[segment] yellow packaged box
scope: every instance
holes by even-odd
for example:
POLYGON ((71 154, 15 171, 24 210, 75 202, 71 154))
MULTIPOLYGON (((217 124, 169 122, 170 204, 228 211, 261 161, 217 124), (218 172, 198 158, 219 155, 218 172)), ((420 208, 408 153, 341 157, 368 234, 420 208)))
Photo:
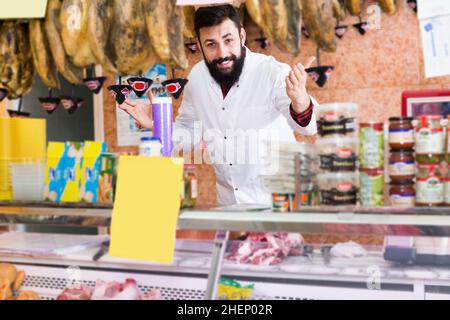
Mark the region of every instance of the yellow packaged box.
POLYGON ((101 154, 106 151, 106 143, 102 142, 90 141, 85 141, 83 151, 82 167, 81 172, 80 198, 79 200, 83 202, 94 203, 98 202, 98 193, 100 170, 100 164, 101 154))
POLYGON ((44 198, 49 201, 62 202, 78 202, 81 177, 81 164, 83 149, 83 143, 79 142, 68 142, 64 143, 60 142, 49 142, 47 149, 47 162, 45 176, 45 185, 46 183, 44 198))
POLYGON ((98 202, 103 203, 112 204, 114 201, 114 196, 116 183, 117 173, 117 155, 110 153, 102 153, 100 159, 100 171, 98 193, 98 202))

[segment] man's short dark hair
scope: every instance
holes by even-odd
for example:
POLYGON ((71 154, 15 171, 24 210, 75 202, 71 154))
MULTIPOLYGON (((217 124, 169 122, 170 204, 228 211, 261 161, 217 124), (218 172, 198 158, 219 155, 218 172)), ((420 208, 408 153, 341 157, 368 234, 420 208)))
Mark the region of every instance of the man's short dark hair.
POLYGON ((195 19, 194 23, 195 31, 199 38, 199 30, 202 28, 215 26, 220 24, 227 19, 231 19, 239 31, 241 28, 240 17, 236 9, 231 5, 222 5, 218 6, 214 6, 202 7, 197 10, 195 14, 195 19))

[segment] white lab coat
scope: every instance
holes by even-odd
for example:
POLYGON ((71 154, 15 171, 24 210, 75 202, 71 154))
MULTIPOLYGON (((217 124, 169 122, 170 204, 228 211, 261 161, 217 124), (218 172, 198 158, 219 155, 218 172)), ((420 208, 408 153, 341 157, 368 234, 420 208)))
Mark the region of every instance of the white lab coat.
POLYGON ((174 152, 182 150, 189 151, 196 147, 202 139, 206 143, 208 152, 216 173, 218 205, 229 205, 237 203, 271 204, 271 195, 263 185, 260 175, 262 168, 261 161, 262 143, 268 138, 283 141, 295 141, 293 130, 304 135, 312 135, 318 132, 314 112, 310 124, 306 127, 301 127, 292 119, 289 109, 291 102, 286 93, 285 78, 291 69, 289 65, 276 61, 274 57, 251 52, 248 47, 242 73, 239 79, 224 98, 220 86, 211 76, 203 60, 196 64, 188 77, 189 81, 184 90, 184 97, 174 125, 174 152))

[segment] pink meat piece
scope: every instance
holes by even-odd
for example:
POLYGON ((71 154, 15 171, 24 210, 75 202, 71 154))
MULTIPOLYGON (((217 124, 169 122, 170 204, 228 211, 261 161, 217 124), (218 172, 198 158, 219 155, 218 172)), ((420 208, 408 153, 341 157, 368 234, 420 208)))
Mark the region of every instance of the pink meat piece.
POLYGON ((100 280, 97 281, 94 293, 92 296, 92 300, 139 300, 141 294, 138 288, 136 280, 132 279, 126 279, 124 283, 116 282, 118 281, 107 282, 100 280))
POLYGON ((113 299, 118 293, 122 291, 122 285, 121 283, 116 281, 108 282, 101 280, 97 280, 93 295, 91 299, 94 300, 106 300, 113 299))
POLYGON ((267 243, 256 243, 250 242, 251 249, 252 249, 250 253, 245 255, 240 256, 240 259, 237 261, 240 263, 249 263, 251 260, 251 256, 255 254, 257 251, 266 249, 270 248, 270 245, 267 243))
POLYGON ((301 235, 297 233, 274 232, 272 233, 250 232, 246 240, 242 242, 237 246, 232 246, 231 251, 227 259, 241 263, 263 264, 270 265, 281 263, 283 259, 290 255, 300 255, 302 252, 302 248, 304 241, 301 235))
POLYGON ((228 258, 229 260, 236 261, 240 263, 245 263, 245 261, 256 249, 256 244, 252 242, 248 241, 246 241, 239 243, 237 250, 236 248, 234 252, 232 252, 228 258))
POLYGON ((270 257, 266 257, 262 260, 261 265, 275 265, 279 264, 284 260, 280 258, 275 256, 268 256, 270 257))
POLYGON ((108 283, 102 280, 98 279, 95 286, 94 291, 92 295, 91 300, 104 300, 105 298, 105 294, 108 284, 108 283))
POLYGON ((301 247, 303 243, 303 239, 300 234, 296 233, 283 233, 277 232, 275 233, 267 233, 266 236, 267 241, 271 244, 271 247, 279 249, 281 252, 282 257, 286 257, 290 255, 292 250, 293 255, 299 255, 301 252, 301 247))
POLYGON ((274 233, 272 234, 268 234, 267 237, 268 242, 270 243, 272 247, 280 250, 282 255, 283 256, 287 257, 289 253, 290 249, 290 248, 287 244, 286 240, 286 236, 284 234, 274 233))
POLYGON ((267 233, 255 232, 250 232, 247 238, 247 240, 250 240, 256 242, 263 242, 267 241, 266 237, 267 233))
POLYGON ((64 289, 62 293, 58 295, 57 300, 90 300, 93 293, 93 289, 89 286, 83 285, 77 285, 79 286, 74 286, 64 289))
POLYGON ((252 256, 248 258, 248 261, 253 264, 264 264, 264 260, 271 257, 276 257, 280 254, 280 250, 276 248, 267 248, 265 249, 261 249, 256 251, 252 256))
POLYGON ((116 281, 112 281, 112 282, 107 283, 103 294, 105 298, 113 298, 123 290, 123 288, 122 284, 116 281))
POLYGON ((143 295, 141 295, 141 299, 144 300, 161 300, 162 298, 159 290, 155 289, 151 289, 150 291, 143 295))
POLYGON ((291 248, 289 252, 289 256, 300 256, 303 252, 304 251, 300 248, 291 248))
POLYGON ((83 285, 67 288, 56 298, 59 300, 154 300, 161 299, 161 295, 159 291, 155 289, 151 290, 146 294, 142 294, 138 287, 136 280, 131 278, 127 278, 124 283, 116 281, 107 282, 99 279, 96 282, 95 288, 83 285))
POLYGON ((287 238, 287 244, 290 248, 288 255, 293 256, 298 256, 302 254, 303 252, 304 238, 298 233, 288 233, 287 238))
POLYGON ((132 281, 126 282, 129 280, 133 280, 128 278, 123 286, 123 290, 116 295, 111 299, 116 300, 140 300, 141 298, 141 293, 135 281, 134 280, 134 284, 132 281))

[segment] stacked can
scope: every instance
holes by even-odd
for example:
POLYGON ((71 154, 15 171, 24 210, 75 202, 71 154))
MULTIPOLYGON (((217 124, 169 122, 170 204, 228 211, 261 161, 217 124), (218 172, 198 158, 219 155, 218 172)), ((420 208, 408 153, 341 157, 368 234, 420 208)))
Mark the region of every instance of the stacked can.
POLYGON ((440 115, 423 115, 418 117, 414 123, 415 127, 416 171, 416 206, 442 206, 445 202, 444 190, 446 166, 445 161, 445 136, 447 121, 440 115))
POLYGON ((359 147, 357 131, 357 117, 358 105, 351 103, 332 103, 330 104, 322 104, 316 108, 319 138, 316 144, 318 151, 320 162, 320 173, 317 177, 318 182, 321 205, 356 205, 358 198, 358 151, 359 147))
POLYGON ((388 169, 390 182, 389 191, 390 204, 393 206, 400 206, 411 207, 415 205, 415 190, 414 186, 415 170, 415 166, 414 147, 415 145, 413 119, 412 117, 393 117, 389 119, 389 136, 388 141, 390 149, 388 169))
POLYGON ((384 124, 376 122, 370 122, 366 123, 360 123, 359 140, 360 138, 360 205, 367 207, 375 207, 384 205, 384 124))

